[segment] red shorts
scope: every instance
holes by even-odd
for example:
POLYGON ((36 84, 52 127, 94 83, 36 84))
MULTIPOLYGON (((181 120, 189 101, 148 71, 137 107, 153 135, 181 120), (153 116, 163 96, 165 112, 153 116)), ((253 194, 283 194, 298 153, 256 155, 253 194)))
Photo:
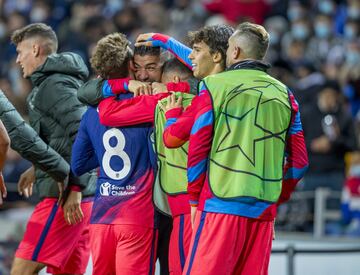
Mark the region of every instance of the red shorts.
POLYGON ((171 234, 170 242, 169 247, 169 273, 175 275, 180 275, 182 274, 186 259, 188 255, 192 231, 191 222, 191 218, 190 214, 183 214, 173 218, 173 228, 171 234))
POLYGON ((234 215, 204 212, 198 211, 196 215, 193 234, 191 240, 189 255, 186 262, 183 274, 199 275, 208 274, 206 275, 230 274, 253 275, 264 275, 268 274, 268 268, 271 251, 273 228, 273 222, 253 219, 234 215))
POLYGON ((48 266, 47 272, 54 274, 72 273, 73 274, 81 274, 85 273, 89 258, 90 253, 89 234, 89 222, 93 201, 82 202, 81 207, 85 217, 81 223, 74 225, 67 225, 64 218, 63 209, 59 207, 55 198, 46 198, 37 204, 27 225, 24 236, 15 254, 15 257, 36 262, 42 263, 48 266))
POLYGON ((154 274, 155 266, 157 235, 157 230, 152 228, 148 228, 135 225, 123 225, 101 224, 90 224, 90 241, 93 264, 93 275, 108 275, 119 274, 123 275, 144 274, 154 274))

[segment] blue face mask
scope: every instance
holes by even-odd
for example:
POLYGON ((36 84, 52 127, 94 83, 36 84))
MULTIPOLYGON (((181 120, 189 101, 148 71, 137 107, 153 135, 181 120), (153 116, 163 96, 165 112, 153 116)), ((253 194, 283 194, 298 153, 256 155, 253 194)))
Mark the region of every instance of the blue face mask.
POLYGON ((359 9, 355 7, 349 7, 347 11, 347 14, 350 19, 355 19, 355 20, 360 18, 360 9, 359 9))
POLYGON ((280 35, 276 32, 271 32, 269 33, 270 39, 270 43, 271 45, 275 45, 279 43, 280 41, 280 35))
POLYGON ((318 8, 320 12, 321 13, 326 14, 328 15, 333 14, 334 10, 334 7, 332 2, 328 1, 322 1, 318 3, 318 8))
POLYGON ((356 32, 354 28, 348 25, 346 27, 345 25, 344 33, 344 37, 349 40, 356 38, 356 32))
POLYGON ((287 16, 290 21, 294 21, 300 19, 302 14, 302 13, 301 9, 294 7, 293 8, 289 8, 287 12, 287 16))
POLYGON ((356 51, 350 50, 349 49, 346 53, 346 63, 349 65, 353 65, 360 64, 360 53, 356 51))
POLYGON ((295 24, 292 28, 291 33, 292 31, 292 36, 296 39, 302 40, 306 39, 309 35, 309 31, 308 28, 301 24, 295 24))
POLYGON ((329 37, 330 33, 330 29, 328 25, 323 23, 316 23, 315 26, 315 33, 317 37, 321 38, 325 38, 329 37))

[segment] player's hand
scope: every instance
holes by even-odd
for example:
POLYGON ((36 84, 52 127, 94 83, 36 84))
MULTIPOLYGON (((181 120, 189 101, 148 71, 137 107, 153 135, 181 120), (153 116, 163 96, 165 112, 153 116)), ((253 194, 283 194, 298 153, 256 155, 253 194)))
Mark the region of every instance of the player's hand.
POLYGON ((131 80, 129 81, 128 90, 134 94, 134 97, 141 95, 151 95, 152 93, 152 87, 150 83, 143 82, 135 80, 131 80))
POLYGON ((164 112, 165 113, 170 110, 176 108, 182 108, 182 96, 179 96, 179 97, 177 100, 174 93, 168 97, 168 99, 166 105, 162 104, 164 103, 160 101, 159 104, 159 106, 164 112))
POLYGON ((70 192, 63 207, 64 216, 65 220, 69 225, 73 225, 78 223, 82 221, 84 217, 84 215, 82 211, 81 206, 82 193, 80 192, 74 191, 70 191, 70 192))
POLYGON ((28 169, 23 173, 22 173, 18 182, 18 191, 20 195, 24 195, 27 199, 28 198, 32 195, 33 189, 33 185, 35 181, 35 171, 34 166, 32 166, 28 169))
POLYGON ((165 93, 169 91, 167 91, 167 86, 165 84, 157 82, 153 82, 151 86, 152 86, 152 90, 153 94, 165 93))
POLYGON ((197 207, 195 206, 191 206, 191 223, 192 229, 194 229, 195 217, 196 217, 197 207))
POLYGON ((149 46, 149 47, 153 46, 153 42, 154 41, 150 40, 155 33, 143 33, 145 34, 140 34, 137 38, 135 42, 135 47, 144 46, 149 46))
POLYGON ((2 173, 0 171, 0 205, 4 204, 3 203, 3 198, 6 198, 7 194, 7 191, 5 183, 3 177, 2 173))

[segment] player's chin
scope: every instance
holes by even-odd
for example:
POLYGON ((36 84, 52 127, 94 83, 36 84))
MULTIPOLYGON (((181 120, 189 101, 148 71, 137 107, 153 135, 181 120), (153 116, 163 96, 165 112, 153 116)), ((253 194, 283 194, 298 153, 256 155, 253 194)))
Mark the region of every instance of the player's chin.
POLYGON ((198 79, 199 79, 200 75, 199 71, 196 69, 193 71, 193 76, 198 79))

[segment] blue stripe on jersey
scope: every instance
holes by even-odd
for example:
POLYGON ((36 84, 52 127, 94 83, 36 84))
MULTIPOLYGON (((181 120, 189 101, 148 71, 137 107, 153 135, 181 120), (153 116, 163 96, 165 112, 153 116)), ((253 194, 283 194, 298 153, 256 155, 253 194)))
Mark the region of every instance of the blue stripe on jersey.
POLYGON ((188 171, 187 174, 188 180, 190 183, 196 180, 201 174, 205 172, 207 165, 207 158, 199 162, 194 166, 190 167, 188 167, 188 171))
POLYGON ((191 135, 193 135, 197 133, 201 128, 211 125, 213 121, 212 110, 207 111, 209 112, 204 113, 197 118, 193 126, 191 131, 191 135))
MULTIPOLYGON (((55 217, 56 211, 57 213, 58 206, 57 202, 54 202, 54 205, 47 220, 44 228, 42 232, 37 245, 36 246, 31 259, 33 260, 31 261, 37 261, 38 256, 41 248, 42 247, 49 230, 52 223, 55 217)), ((61 218, 63 218, 62 216, 61 218)))
POLYGON ((167 42, 166 44, 167 48, 168 49, 179 59, 189 67, 192 68, 192 63, 190 59, 189 60, 189 56, 192 50, 188 47, 182 44, 178 41, 173 38, 170 38, 167 42))
POLYGON ((301 179, 304 175, 308 167, 308 165, 302 168, 294 168, 296 167, 290 168, 288 169, 286 174, 284 178, 287 179, 301 179))
POLYGON ((272 205, 272 203, 262 202, 264 201, 259 201, 255 198, 244 197, 232 199, 222 200, 218 198, 214 197, 206 200, 204 207, 204 211, 218 213, 229 214, 243 216, 251 218, 256 218, 260 217, 265 210, 272 205))
POLYGON ((172 125, 173 124, 177 121, 177 118, 170 118, 166 121, 165 128, 165 129, 172 125))
POLYGON ((179 248, 180 262, 181 266, 181 270, 183 270, 185 265, 185 258, 184 245, 183 241, 184 243, 184 215, 182 214, 181 213, 180 218, 179 233, 178 244, 179 248))
POLYGON ((289 133, 291 134, 295 134, 303 130, 302 127, 300 116, 300 112, 297 112, 293 123, 291 127, 290 128, 289 133))
POLYGON ((110 97, 115 95, 112 90, 112 89, 107 80, 105 80, 102 86, 102 93, 103 97, 110 97))
POLYGON ((175 57, 191 69, 192 69, 192 63, 188 56, 189 56, 192 50, 188 47, 181 43, 175 39, 170 37, 165 43, 161 40, 157 40, 152 37, 148 39, 148 41, 152 41, 152 46, 155 47, 160 47, 170 51, 175 57))
POLYGON ((191 252, 191 256, 190 256, 188 269, 186 273, 188 275, 192 274, 191 273, 191 269, 193 264, 194 258, 197 248, 204 224, 206 215, 206 212, 202 212, 201 214, 200 221, 195 237, 193 247, 191 252))

